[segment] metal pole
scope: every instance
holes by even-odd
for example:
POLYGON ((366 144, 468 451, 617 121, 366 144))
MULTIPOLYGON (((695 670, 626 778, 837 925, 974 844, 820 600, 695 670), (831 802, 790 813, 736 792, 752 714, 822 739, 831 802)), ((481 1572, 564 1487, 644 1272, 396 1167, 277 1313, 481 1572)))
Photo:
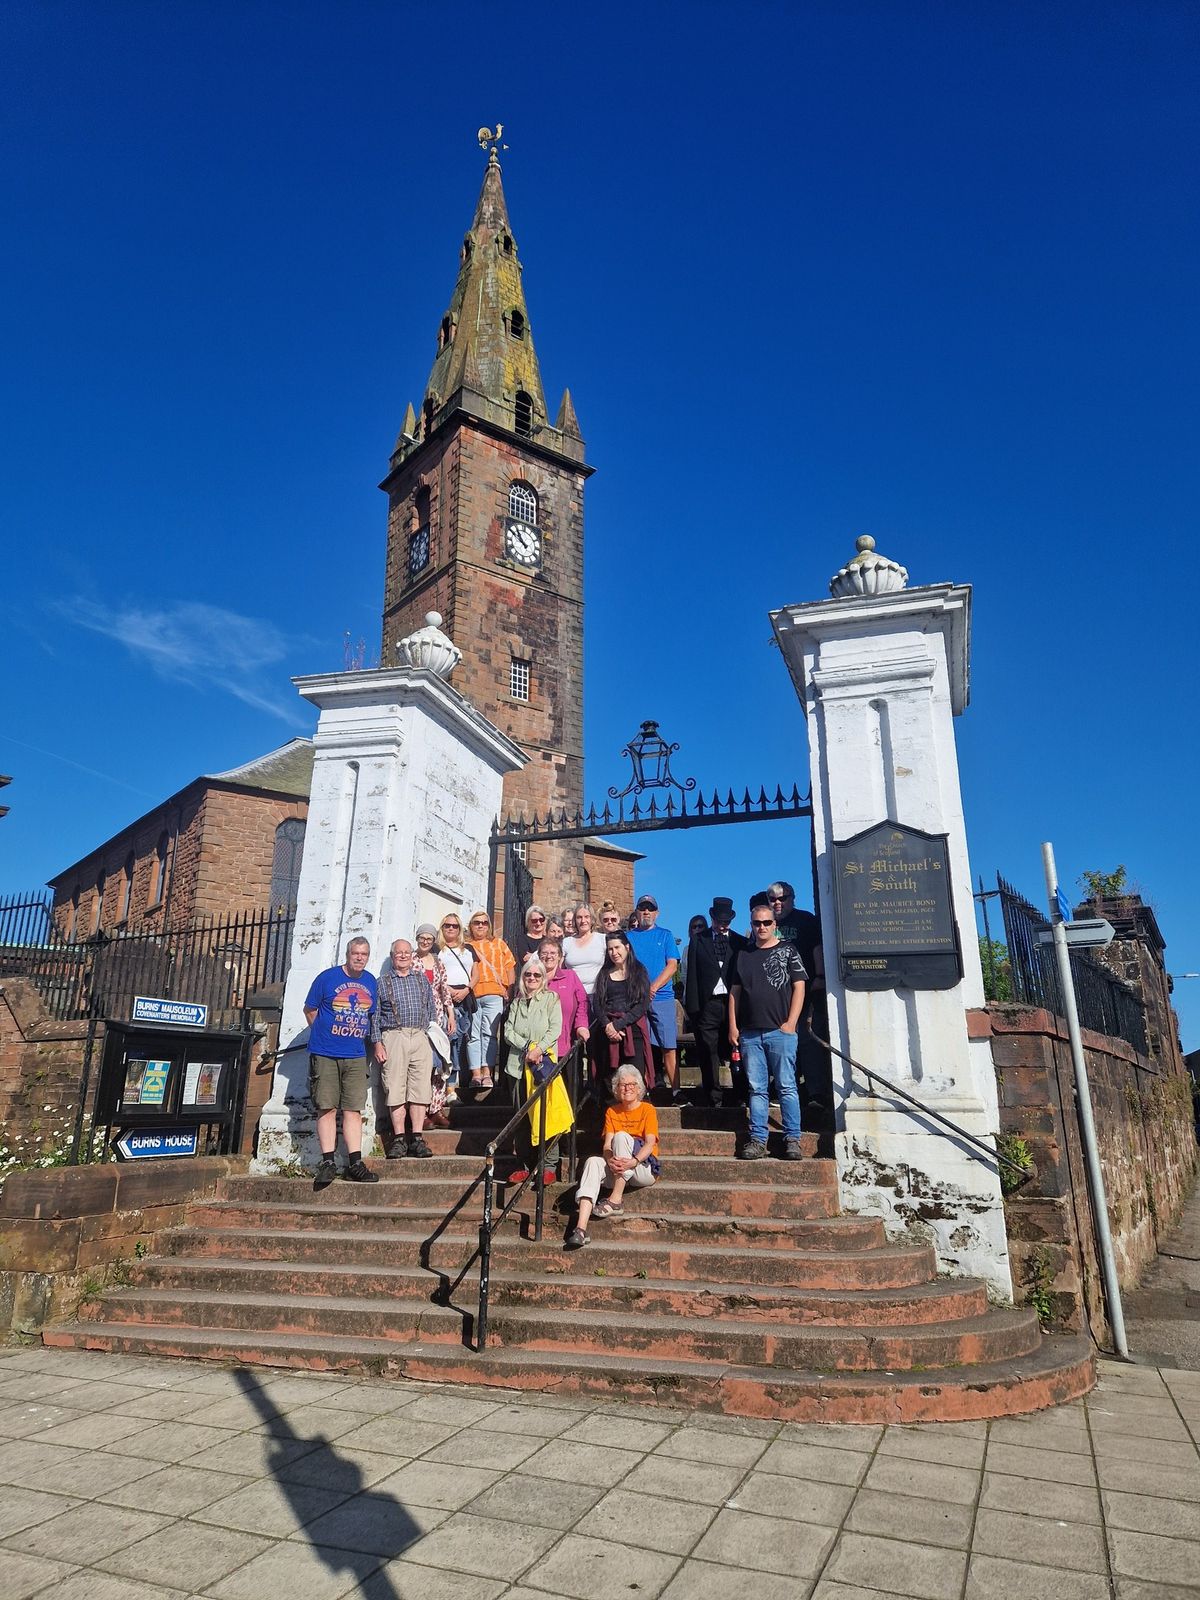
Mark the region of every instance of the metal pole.
POLYGON ((1102 1169, 1098 1150, 1085 1054, 1082 1041, 1066 932, 1057 900, 1058 880, 1052 843, 1044 842, 1042 852, 1047 891, 1053 927, 1054 947, 1076 1081, 1078 1113, 1092 1196, 1092 1204, 1115 1353, 1128 1360, 1128 1349, 1102 1169))
POLYGON ((486 1158, 483 1201, 483 1215, 479 1230, 479 1251, 480 1259, 479 1282, 479 1304, 476 1328, 476 1350, 482 1352, 486 1344, 488 1316, 488 1303, 490 1283, 490 1252, 492 1229, 494 1184, 494 1152, 489 1148, 486 1158))
POLYGON ((535 1242, 541 1242, 543 1231, 544 1203, 545 1188, 544 1181, 544 1151, 545 1141, 547 1092, 543 1085, 539 1107, 539 1132, 536 1150, 535 1203, 535 1242))

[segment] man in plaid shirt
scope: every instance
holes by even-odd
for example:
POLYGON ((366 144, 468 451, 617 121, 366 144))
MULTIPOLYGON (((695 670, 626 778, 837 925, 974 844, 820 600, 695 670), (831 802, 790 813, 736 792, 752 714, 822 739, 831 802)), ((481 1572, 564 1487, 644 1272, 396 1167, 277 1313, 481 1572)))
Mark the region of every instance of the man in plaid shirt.
POLYGON ((426 1028, 437 1019, 432 987, 423 971, 415 969, 413 944, 400 938, 391 945, 391 966, 378 980, 378 1003, 371 1022, 371 1036, 395 1137, 387 1159, 398 1159, 404 1156, 431 1157, 433 1153, 422 1136, 427 1108, 432 1096, 433 1049, 426 1028), (412 1135, 406 1139, 405 1128, 406 1113, 412 1124, 412 1135))

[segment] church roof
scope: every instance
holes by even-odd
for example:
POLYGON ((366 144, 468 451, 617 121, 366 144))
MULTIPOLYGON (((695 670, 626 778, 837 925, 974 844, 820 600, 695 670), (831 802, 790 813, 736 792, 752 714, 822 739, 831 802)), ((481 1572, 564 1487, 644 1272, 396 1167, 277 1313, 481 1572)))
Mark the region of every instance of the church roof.
POLYGON ((314 755, 313 740, 297 737, 281 747, 240 766, 222 772, 202 775, 201 782, 220 782, 277 794, 286 794, 308 799, 311 787, 314 755))

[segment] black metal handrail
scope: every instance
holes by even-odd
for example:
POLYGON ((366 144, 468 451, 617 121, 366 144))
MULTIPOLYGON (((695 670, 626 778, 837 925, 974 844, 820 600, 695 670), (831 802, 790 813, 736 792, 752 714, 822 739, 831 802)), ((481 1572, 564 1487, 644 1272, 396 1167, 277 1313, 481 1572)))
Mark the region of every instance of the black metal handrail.
POLYGON ((534 1183, 535 1199, 534 1242, 540 1242, 543 1233, 545 1189, 543 1178, 547 1095, 552 1084, 565 1078, 573 1119, 568 1133, 567 1186, 575 1184, 577 1161, 576 1115, 579 1103, 579 1075, 585 1046, 578 1041, 485 1147, 484 1166, 421 1246, 421 1265, 428 1270, 433 1246, 482 1185, 484 1207, 476 1246, 452 1278, 442 1273, 441 1298, 447 1302, 477 1260, 479 1264, 479 1301, 475 1327, 475 1350, 482 1351, 486 1345, 490 1283, 490 1259, 493 1238, 518 1204, 530 1184, 534 1183), (528 1174, 506 1200, 499 1214, 495 1214, 495 1157, 523 1120, 536 1111, 538 1136, 528 1174))
POLYGON ((988 1144, 898 1085, 874 1069, 868 1067, 837 1048, 814 1031, 811 1027, 807 1027, 806 1032, 818 1045, 864 1075, 871 1084, 873 1093, 875 1083, 881 1084, 888 1093, 906 1102, 926 1117, 948 1129, 957 1138, 966 1142, 980 1158, 1007 1168, 1023 1180, 1033 1175, 1034 1169, 1030 1166, 1015 1162, 999 1149, 988 1144))

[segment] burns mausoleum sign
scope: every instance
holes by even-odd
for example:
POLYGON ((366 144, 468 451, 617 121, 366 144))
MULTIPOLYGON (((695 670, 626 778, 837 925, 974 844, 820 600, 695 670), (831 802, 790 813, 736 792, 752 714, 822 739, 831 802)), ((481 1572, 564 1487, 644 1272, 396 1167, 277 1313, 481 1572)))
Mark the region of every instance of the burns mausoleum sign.
POLYGON ((875 990, 894 988, 950 989, 961 980, 962 966, 953 907, 946 836, 906 827, 889 820, 878 824, 849 839, 833 843, 834 887, 840 972, 844 984, 850 989, 875 990))

